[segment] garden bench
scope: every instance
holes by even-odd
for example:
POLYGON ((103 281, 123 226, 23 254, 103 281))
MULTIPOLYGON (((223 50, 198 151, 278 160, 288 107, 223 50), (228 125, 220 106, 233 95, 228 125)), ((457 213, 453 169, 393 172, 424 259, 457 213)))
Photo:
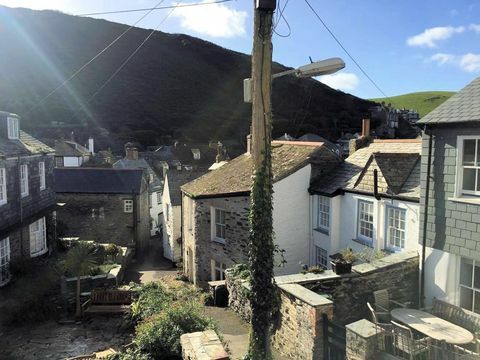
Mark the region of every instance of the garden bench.
POLYGON ((93 290, 88 301, 82 304, 82 310, 84 314, 123 314, 130 311, 130 306, 133 301, 133 296, 134 292, 126 290, 93 290))

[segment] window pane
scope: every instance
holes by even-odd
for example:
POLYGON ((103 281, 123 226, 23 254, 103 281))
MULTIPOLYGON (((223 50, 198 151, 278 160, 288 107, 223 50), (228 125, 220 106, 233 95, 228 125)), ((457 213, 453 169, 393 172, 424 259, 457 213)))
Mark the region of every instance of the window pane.
POLYGON ((461 260, 460 273, 460 284, 465 285, 471 287, 472 285, 472 280, 473 264, 471 260, 463 259, 461 260))
POLYGON ((463 157, 463 165, 472 166, 474 165, 476 148, 476 140, 474 139, 472 140, 464 140, 463 157))
POLYGON ((475 183, 476 169, 465 168, 463 172, 463 190, 475 191, 475 183))
POLYGON ((478 291, 474 291, 474 304, 473 311, 477 313, 480 313, 480 292, 478 291))
POLYGON ((478 261, 475 262, 474 271, 474 283, 473 287, 480 290, 480 262, 478 261))
POLYGON ((462 287, 460 287, 460 307, 470 310, 472 310, 473 300, 473 290, 462 287))

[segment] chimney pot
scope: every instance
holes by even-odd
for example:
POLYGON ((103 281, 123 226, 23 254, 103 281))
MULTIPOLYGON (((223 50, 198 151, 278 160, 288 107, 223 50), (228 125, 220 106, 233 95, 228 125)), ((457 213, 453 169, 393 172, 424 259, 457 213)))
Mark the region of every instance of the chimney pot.
POLYGON ((362 122, 362 137, 366 137, 370 136, 370 119, 368 118, 364 118, 362 122))
POLYGON ((249 134, 247 136, 247 154, 251 154, 251 149, 252 143, 251 145, 252 140, 252 136, 253 135, 249 134))

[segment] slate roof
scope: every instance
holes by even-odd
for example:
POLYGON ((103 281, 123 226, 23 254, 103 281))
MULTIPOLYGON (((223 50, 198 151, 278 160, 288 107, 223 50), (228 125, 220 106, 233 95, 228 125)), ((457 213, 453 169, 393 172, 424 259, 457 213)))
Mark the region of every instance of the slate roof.
MULTIPOLYGON (((330 169, 341 161, 337 155, 321 143, 316 142, 312 143, 304 142, 280 141, 272 141, 272 159, 273 181, 277 182, 297 171, 309 163, 312 163, 312 179, 314 179, 330 169)), ((252 184, 252 156, 248 154, 243 154, 217 169, 213 170, 201 177, 183 186, 181 190, 193 198, 200 197, 207 197, 227 195, 243 194, 248 195, 252 184)))
POLYGON ((373 173, 376 168, 378 175, 378 190, 380 194, 386 194, 418 200, 420 195, 420 167, 421 139, 408 140, 396 139, 392 140, 375 140, 366 147, 359 149, 331 172, 329 176, 324 177, 313 183, 310 189, 312 193, 327 195, 334 195, 340 191, 355 191, 373 194, 374 190, 373 173))
POLYGON ((19 134, 19 140, 14 140, 6 138, 0 138, 0 154, 7 157, 25 156, 38 154, 49 153, 53 153, 54 151, 52 148, 33 137, 20 129, 19 134))
POLYGON ((480 122, 480 77, 478 77, 461 90, 424 117, 417 122, 419 124, 443 124, 469 122, 480 122))
POLYGON ((113 168, 124 169, 142 169, 148 177, 149 177, 153 180, 150 184, 152 190, 157 190, 163 188, 163 183, 161 179, 147 162, 145 159, 141 158, 134 160, 126 159, 124 158, 119 160, 113 164, 113 168))
POLYGON ((69 157, 79 157, 86 156, 90 155, 90 151, 83 146, 73 141, 68 141, 63 140, 59 141, 55 141, 55 152, 56 156, 69 157))
POLYGON ((110 194, 132 194, 132 190, 136 194, 142 193, 143 170, 137 169, 123 169, 101 168, 85 168, 80 167, 76 168, 54 168, 55 182, 55 192, 60 193, 87 193, 110 194))
POLYGON ((186 170, 183 168, 182 170, 178 170, 175 168, 170 168, 167 172, 166 176, 167 178, 169 188, 171 204, 174 206, 180 205, 182 201, 182 197, 181 190, 182 186, 190 182, 195 179, 199 178, 206 173, 207 170, 203 169, 198 169, 186 170))

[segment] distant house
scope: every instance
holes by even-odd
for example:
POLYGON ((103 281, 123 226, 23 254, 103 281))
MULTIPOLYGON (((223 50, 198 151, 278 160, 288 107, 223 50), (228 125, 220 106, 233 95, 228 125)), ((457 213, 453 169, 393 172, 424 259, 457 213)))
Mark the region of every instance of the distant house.
POLYGON ((199 177, 205 173, 205 170, 194 169, 190 166, 183 166, 179 164, 176 166, 166 167, 166 174, 164 180, 164 184, 162 196, 163 212, 163 247, 164 257, 176 262, 182 259, 182 238, 181 234, 182 212, 182 203, 181 186, 199 177))
POLYGON ((480 76, 417 122, 423 127, 421 203, 420 243, 425 242, 425 256, 423 288, 427 305, 435 297, 480 314, 480 93, 480 76))
POLYGON ((126 155, 124 159, 119 160, 113 164, 113 168, 124 169, 143 169, 146 181, 149 195, 150 221, 150 235, 155 236, 160 231, 162 231, 163 222, 162 215, 163 211, 162 198, 163 180, 161 174, 160 178, 144 158, 139 158, 138 149, 128 142, 125 146, 126 155))
POLYGON ((92 149, 87 149, 87 148, 73 141, 61 140, 55 142, 55 167, 79 167, 91 159, 93 155, 93 140, 91 137, 88 142, 92 149))
POLYGON ((53 179, 54 153, 53 149, 27 134, 20 129, 20 116, 5 112, 0 112, 0 286, 4 285, 9 282, 11 278, 10 265, 22 259, 36 258, 48 253, 54 235, 53 214, 55 203, 55 195, 53 189, 53 179))
POLYGON ((148 190, 143 171, 138 169, 84 168, 55 168, 55 189, 58 201, 64 205, 57 211, 57 219, 64 229, 66 237, 78 237, 84 240, 92 240, 102 243, 113 243, 123 246, 135 247, 138 252, 143 250, 149 245, 150 231, 148 195, 148 190))
MULTIPOLYGON (((250 192, 252 181, 252 155, 247 152, 199 178, 183 186, 182 225, 184 270, 194 285, 205 286, 207 281, 223 279, 225 269, 237 263, 246 263, 248 259, 248 251, 250 192)), ((276 274, 287 274, 299 272, 301 264, 310 264, 310 226, 309 222, 310 206, 308 189, 312 181, 326 174, 342 160, 322 143, 308 143, 285 141, 272 141, 273 157, 272 161, 273 177, 273 223, 275 235, 275 244, 285 252, 286 266, 276 269, 276 274)))
POLYGON ((329 256, 347 248, 351 248, 357 251, 368 249, 392 252, 407 250, 418 250, 419 207, 420 189, 420 162, 421 144, 420 140, 397 140, 376 140, 364 147, 357 150, 327 176, 313 183, 310 189, 312 209, 311 217, 312 263, 329 269, 329 256))

